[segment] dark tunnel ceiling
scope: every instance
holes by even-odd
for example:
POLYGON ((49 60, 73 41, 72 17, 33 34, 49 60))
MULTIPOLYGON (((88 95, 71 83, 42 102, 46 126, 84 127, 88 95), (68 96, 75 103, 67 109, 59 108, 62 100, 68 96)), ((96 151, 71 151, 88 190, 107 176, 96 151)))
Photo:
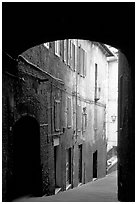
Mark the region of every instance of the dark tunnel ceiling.
POLYGON ((98 3, 92 3, 94 2, 86 3, 79 2, 75 3, 59 3, 61 2, 55 3, 51 2, 39 3, 34 2, 30 3, 17 3, 13 2, 11 3, 2 3, 2 46, 4 51, 9 53, 11 56, 16 57, 21 53, 29 48, 47 41, 53 41, 57 39, 73 38, 78 39, 85 39, 93 41, 96 41, 111 45, 122 50, 127 56, 129 60, 133 60, 134 48, 134 34, 135 36, 134 27, 134 11, 135 13, 134 3, 98 3))

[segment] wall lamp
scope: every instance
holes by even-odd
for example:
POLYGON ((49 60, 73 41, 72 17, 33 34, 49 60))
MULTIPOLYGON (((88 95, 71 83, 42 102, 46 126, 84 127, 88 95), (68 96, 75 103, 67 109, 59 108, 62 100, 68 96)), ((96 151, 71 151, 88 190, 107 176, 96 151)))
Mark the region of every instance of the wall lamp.
POLYGON ((116 115, 114 114, 111 116, 112 122, 115 122, 116 120, 116 115))

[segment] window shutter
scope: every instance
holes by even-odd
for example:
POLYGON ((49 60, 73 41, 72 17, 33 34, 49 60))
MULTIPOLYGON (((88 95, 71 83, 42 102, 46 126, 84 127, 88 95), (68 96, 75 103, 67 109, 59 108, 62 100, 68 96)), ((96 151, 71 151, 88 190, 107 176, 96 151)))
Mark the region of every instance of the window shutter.
POLYGON ((60 56, 60 41, 58 40, 59 41, 55 41, 55 54, 58 56, 60 56))
POLYGON ((72 69, 75 70, 75 46, 72 42, 72 69))
POLYGON ((95 65, 95 101, 97 97, 97 73, 98 75, 97 71, 98 73, 97 67, 98 69, 96 62, 95 65))
POLYGON ((82 119, 82 130, 84 133, 85 129, 85 116, 83 112, 82 119))
POLYGON ((83 66, 84 62, 83 59, 84 61, 84 56, 83 55, 84 51, 81 47, 80 50, 80 75, 83 76, 83 66))
POLYGON ((80 74, 80 47, 78 47, 78 60, 77 73, 80 74))
POLYGON ((84 76, 84 50, 82 48, 82 57, 81 55, 82 59, 82 76, 84 76))
POLYGON ((69 40, 67 38, 66 43, 66 60, 67 66, 69 63, 68 64, 69 55, 69 40))
POLYGON ((54 112, 54 129, 55 131, 59 131, 60 129, 60 101, 56 100, 55 99, 54 112))
POLYGON ((63 60, 64 60, 64 41, 62 39, 60 42, 60 54, 63 60))
POLYGON ((86 76, 87 66, 87 54, 85 50, 84 52, 84 76, 86 76))
POLYGON ((68 97, 67 100, 67 127, 71 127, 71 98, 68 97))
POLYGON ((84 132, 86 130, 87 124, 87 117, 86 108, 83 108, 82 122, 82 131, 84 132))
POLYGON ((82 117, 81 119, 81 106, 79 104, 77 107, 77 127, 78 131, 81 131, 81 125, 82 127, 81 121, 82 117))
POLYGON ((67 48, 67 40, 64 40, 64 61, 67 62, 67 57, 66 59, 67 54, 66 56, 67 48))
POLYGON ((68 40, 68 65, 71 66, 72 56, 71 42, 71 40, 68 40))
POLYGON ((82 55, 82 49, 80 47, 80 75, 82 75, 82 68, 83 70, 82 65, 83 58, 82 55))
POLYGON ((68 40, 64 40, 64 60, 66 63, 67 64, 68 64, 68 60, 69 48, 69 40, 67 39, 68 40))
POLYGON ((53 42, 55 43, 55 54, 57 54, 57 41, 53 42))

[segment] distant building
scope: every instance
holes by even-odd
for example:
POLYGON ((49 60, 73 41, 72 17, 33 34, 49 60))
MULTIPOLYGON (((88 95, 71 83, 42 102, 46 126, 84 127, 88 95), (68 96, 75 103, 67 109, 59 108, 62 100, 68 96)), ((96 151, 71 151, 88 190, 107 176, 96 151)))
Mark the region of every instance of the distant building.
POLYGON ((107 95, 108 88, 107 83, 108 63, 106 58, 114 54, 104 45, 100 43, 83 40, 68 40, 64 40, 46 43, 32 48, 21 54, 15 63, 11 64, 12 59, 7 60, 3 72, 3 168, 3 196, 5 200, 12 200, 20 196, 29 195, 37 196, 54 194, 58 192, 70 189, 106 175, 107 146, 106 131, 106 117, 107 95))
POLYGON ((118 56, 114 54, 114 56, 113 57, 109 57, 107 58, 108 62, 108 75, 107 73, 108 79, 108 84, 107 97, 106 116, 106 128, 107 146, 107 152, 111 152, 110 156, 114 156, 116 153, 117 146, 118 124, 118 86, 118 56))

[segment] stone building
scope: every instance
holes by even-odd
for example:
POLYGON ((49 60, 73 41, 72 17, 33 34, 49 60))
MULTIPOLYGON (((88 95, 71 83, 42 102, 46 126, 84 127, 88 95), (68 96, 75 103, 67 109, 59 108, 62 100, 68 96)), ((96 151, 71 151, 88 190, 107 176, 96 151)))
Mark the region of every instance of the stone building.
POLYGON ((22 54, 14 61, 4 54, 5 60, 3 72, 3 196, 5 200, 12 200, 20 196, 29 195, 37 196, 54 194, 58 192, 70 189, 106 175, 106 114, 106 91, 107 57, 113 55, 105 45, 98 43, 85 40, 62 40, 44 44, 31 48, 22 54))
POLYGON ((115 54, 114 55, 110 57, 107 58, 108 64, 107 83, 108 85, 106 109, 106 131, 107 143, 107 147, 108 157, 110 157, 116 155, 117 145, 118 127, 118 54, 113 53, 115 54))

